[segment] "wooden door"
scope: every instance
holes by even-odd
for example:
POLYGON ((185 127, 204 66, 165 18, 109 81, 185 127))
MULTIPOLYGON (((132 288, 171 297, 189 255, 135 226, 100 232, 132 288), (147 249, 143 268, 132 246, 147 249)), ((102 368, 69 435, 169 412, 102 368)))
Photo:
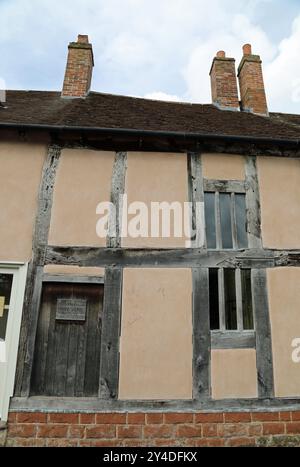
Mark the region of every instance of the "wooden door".
POLYGON ((103 285, 67 283, 53 283, 44 283, 37 334, 31 388, 31 395, 59 396, 68 397, 94 397, 98 396, 101 340, 101 325, 103 302, 103 285))

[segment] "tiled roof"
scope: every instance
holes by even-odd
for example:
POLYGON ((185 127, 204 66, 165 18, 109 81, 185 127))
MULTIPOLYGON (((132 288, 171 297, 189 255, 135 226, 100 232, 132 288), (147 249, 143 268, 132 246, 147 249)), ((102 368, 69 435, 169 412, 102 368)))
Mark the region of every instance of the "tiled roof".
POLYGON ((5 104, 0 109, 0 124, 37 125, 58 126, 111 129, 126 129, 133 130, 207 134, 217 135, 299 140, 300 136, 300 115, 273 113, 268 117, 259 116, 244 112, 236 112, 225 110, 220 110, 213 105, 208 105, 158 101, 139 98, 92 92, 84 99, 75 99, 61 98, 60 92, 36 91, 7 91, 5 104))

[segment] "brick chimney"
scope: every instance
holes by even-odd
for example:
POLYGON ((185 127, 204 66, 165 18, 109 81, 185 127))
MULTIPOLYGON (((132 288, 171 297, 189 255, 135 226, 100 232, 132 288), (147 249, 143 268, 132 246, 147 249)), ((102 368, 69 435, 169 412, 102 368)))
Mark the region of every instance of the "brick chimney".
POLYGON ((233 110, 239 110, 239 104, 237 82, 235 66, 235 60, 232 58, 227 58, 224 51, 219 51, 213 61, 210 72, 212 101, 215 105, 222 109, 233 110))
POLYGON ((248 111, 257 114, 268 116, 268 110, 265 91, 261 61, 260 56, 252 54, 252 49, 250 44, 245 44, 243 47, 243 56, 238 69, 238 74, 241 99, 241 110, 248 111))
POLYGON ((92 45, 89 42, 88 35, 78 35, 77 42, 71 42, 68 47, 68 56, 62 92, 61 96, 68 98, 85 98, 89 92, 91 84, 93 66, 94 65, 92 45))

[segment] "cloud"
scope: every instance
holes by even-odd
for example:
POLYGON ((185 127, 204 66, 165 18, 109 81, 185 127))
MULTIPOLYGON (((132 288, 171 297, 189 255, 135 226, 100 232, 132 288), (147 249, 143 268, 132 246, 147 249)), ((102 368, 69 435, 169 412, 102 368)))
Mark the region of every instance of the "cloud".
POLYGON ((211 102, 209 73, 213 58, 218 50, 225 50, 226 56, 235 58, 237 67, 242 55, 242 45, 249 41, 253 46, 253 52, 261 54, 264 58, 271 59, 275 54, 276 50, 264 32, 261 28, 251 23, 248 18, 243 15, 239 14, 234 16, 228 26, 228 31, 217 35, 212 34, 205 42, 194 48, 191 53, 186 66, 183 70, 183 74, 187 87, 186 96, 188 100, 200 102, 211 102))
POLYGON ((145 98, 153 100, 158 100, 169 101, 178 102, 182 101, 182 98, 176 95, 172 95, 159 91, 158 92, 154 92, 146 94, 144 97, 145 98))
POLYGON ((300 15, 294 20, 290 36, 281 41, 278 47, 278 52, 274 60, 266 64, 264 74, 266 87, 268 90, 269 106, 276 111, 300 113, 300 59, 300 15))
MULTIPOLYGON (((121 94, 146 96, 150 98, 210 102, 209 70, 213 57, 218 49, 225 49, 228 56, 234 56, 239 61, 241 57, 241 46, 246 42, 252 42, 254 52, 260 54, 263 60, 270 107, 294 110, 299 98, 299 39, 299 21, 294 21, 293 28, 278 45, 268 33, 268 24, 260 18, 271 17, 273 0, 210 0, 208 5, 206 0, 84 0, 14 0, 0 0, 0 13, 1 21, 0 36, 1 76, 11 89, 61 89, 66 59, 68 42, 76 39, 78 33, 89 34, 94 47, 95 67, 93 77, 93 90, 121 94), (292 53, 291 46, 297 51, 292 53)), ((288 11, 288 1, 283 8, 286 18, 288 11)))

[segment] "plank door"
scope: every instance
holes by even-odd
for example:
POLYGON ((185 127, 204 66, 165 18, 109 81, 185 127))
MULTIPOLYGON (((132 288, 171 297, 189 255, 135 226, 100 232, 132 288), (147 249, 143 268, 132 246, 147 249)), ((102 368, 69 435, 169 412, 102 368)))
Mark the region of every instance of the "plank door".
POLYGON ((101 324, 103 304, 103 285, 67 283, 53 283, 44 283, 37 333, 31 388, 31 395, 37 395, 71 397, 94 397, 98 396, 101 338, 101 324))

